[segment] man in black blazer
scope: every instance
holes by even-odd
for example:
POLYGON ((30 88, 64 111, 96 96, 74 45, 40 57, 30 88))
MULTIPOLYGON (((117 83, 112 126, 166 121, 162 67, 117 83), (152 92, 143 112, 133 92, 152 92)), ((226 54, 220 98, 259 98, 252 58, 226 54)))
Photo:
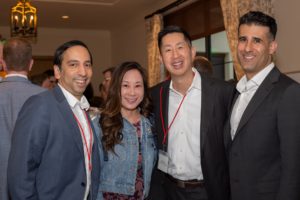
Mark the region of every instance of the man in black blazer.
POLYGON ((260 199, 269 200, 300 200, 300 194, 300 87, 297 83, 281 73, 272 61, 272 56, 278 47, 275 39, 277 28, 275 19, 261 12, 257 12, 251 11, 240 18, 238 36, 238 57, 245 74, 237 84, 237 92, 233 106, 230 120, 225 129, 227 133, 227 147, 229 151, 229 160, 231 192, 232 200, 256 200, 260 199))
POLYGON ((183 30, 179 27, 173 26, 168 26, 159 33, 158 40, 161 62, 163 63, 170 74, 171 78, 157 85, 151 89, 151 94, 154 106, 155 124, 156 130, 158 134, 159 159, 156 170, 154 171, 149 199, 188 200, 200 199, 207 200, 229 200, 229 185, 228 168, 226 160, 226 155, 224 146, 223 129, 228 109, 230 98, 234 88, 222 81, 206 77, 199 73, 193 67, 193 61, 196 52, 194 47, 192 47, 190 36, 183 30))
POLYGON ((24 199, 45 200, 51 199, 60 200, 91 200, 96 199, 98 192, 100 167, 97 141, 87 111, 89 104, 83 94, 92 77, 92 56, 86 45, 80 41, 75 40, 63 44, 56 50, 54 58, 54 66, 55 76, 58 80, 58 85, 52 90, 47 91, 31 97, 26 102, 22 108, 18 117, 13 134, 11 151, 8 166, 8 181, 9 191, 13 200, 26 200, 24 199))

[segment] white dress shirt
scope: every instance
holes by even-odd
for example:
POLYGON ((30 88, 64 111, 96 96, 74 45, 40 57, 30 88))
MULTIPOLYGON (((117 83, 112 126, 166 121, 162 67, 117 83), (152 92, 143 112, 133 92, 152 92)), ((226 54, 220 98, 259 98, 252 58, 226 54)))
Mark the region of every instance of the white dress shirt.
MULTIPOLYGON (((168 168, 168 173, 174 177, 181 180, 190 180, 195 179, 202 180, 203 176, 201 167, 200 148, 200 134, 201 112, 201 78, 199 73, 193 68, 195 75, 193 81, 186 94, 186 96, 176 117, 172 125, 169 130, 168 135, 168 148, 167 150, 169 159, 168 168)), ((170 124, 184 96, 177 91, 173 87, 173 83, 172 80, 170 84, 169 103, 168 124, 170 124)))
POLYGON ((86 145, 89 147, 93 145, 93 134, 92 130, 90 130, 91 125, 87 118, 86 117, 86 112, 89 108, 89 104, 85 96, 82 96, 80 101, 69 92, 65 89, 59 84, 58 84, 62 90, 62 91, 68 102, 74 114, 78 120, 80 124, 80 125, 78 123, 78 127, 81 133, 80 127, 81 125, 84 132, 84 136, 81 134, 83 145, 85 161, 85 166, 86 170, 87 180, 86 188, 84 198, 83 200, 86 200, 89 193, 91 182, 91 171, 89 167, 92 163, 91 156, 92 158, 92 149, 89 148, 90 154, 90 159, 89 161, 88 155, 87 148, 86 150, 86 145), (92 139, 92 145, 89 144, 92 139), (84 144, 86 140, 87 144, 84 144), (89 137, 92 136, 92 138, 89 137))
POLYGON ((252 98, 263 81, 269 73, 274 67, 274 63, 271 63, 266 67, 254 76, 252 79, 248 80, 247 79, 245 75, 241 78, 236 87, 240 94, 235 103, 232 112, 230 120, 231 130, 231 138, 233 139, 235 135, 237 129, 241 118, 244 112, 252 98))

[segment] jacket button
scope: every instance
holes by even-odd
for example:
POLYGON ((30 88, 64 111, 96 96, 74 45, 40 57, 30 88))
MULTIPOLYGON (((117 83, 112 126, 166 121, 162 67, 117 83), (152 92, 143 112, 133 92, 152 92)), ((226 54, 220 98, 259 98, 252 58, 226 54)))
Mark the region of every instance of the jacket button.
POLYGON ((86 186, 86 183, 85 182, 81 182, 81 186, 84 187, 86 186))

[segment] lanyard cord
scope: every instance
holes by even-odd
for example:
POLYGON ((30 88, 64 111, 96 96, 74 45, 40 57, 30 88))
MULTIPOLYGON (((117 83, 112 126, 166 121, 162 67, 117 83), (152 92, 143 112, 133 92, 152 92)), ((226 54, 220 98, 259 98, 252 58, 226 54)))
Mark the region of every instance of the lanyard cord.
POLYGON ((85 136, 83 128, 80 122, 76 116, 77 115, 73 114, 80 129, 81 134, 84 140, 84 146, 85 146, 88 158, 88 163, 89 171, 93 170, 92 169, 91 161, 92 147, 92 142, 93 138, 92 138, 93 136, 91 126, 87 116, 87 114, 88 113, 84 112, 85 113, 85 117, 88 124, 90 137, 90 144, 89 146, 91 147, 88 147, 87 140, 85 136))
POLYGON ((184 95, 179 105, 173 118, 171 122, 167 128, 167 130, 165 129, 164 122, 163 114, 162 109, 162 89, 163 89, 161 86, 160 91, 160 114, 162 125, 163 131, 164 133, 163 144, 167 143, 166 142, 167 135, 175 119, 176 118, 179 111, 184 101, 187 94, 187 93, 184 95))

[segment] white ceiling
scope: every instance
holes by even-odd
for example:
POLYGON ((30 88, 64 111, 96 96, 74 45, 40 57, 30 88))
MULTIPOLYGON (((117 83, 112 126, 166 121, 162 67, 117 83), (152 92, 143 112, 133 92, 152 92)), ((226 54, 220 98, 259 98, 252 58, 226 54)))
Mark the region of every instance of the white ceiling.
MULTIPOLYGON (((143 18, 145 15, 150 14, 158 9, 175 1, 176 0, 30 0, 31 4, 38 9, 38 27, 63 28, 90 29, 94 29, 109 30, 127 21, 133 20, 136 18, 143 18), (71 17, 67 20, 62 20, 60 16, 67 15, 71 17)), ((17 4, 17 0, 1 0, 0 7, 0 26, 9 26, 10 21, 10 8, 17 4)))

